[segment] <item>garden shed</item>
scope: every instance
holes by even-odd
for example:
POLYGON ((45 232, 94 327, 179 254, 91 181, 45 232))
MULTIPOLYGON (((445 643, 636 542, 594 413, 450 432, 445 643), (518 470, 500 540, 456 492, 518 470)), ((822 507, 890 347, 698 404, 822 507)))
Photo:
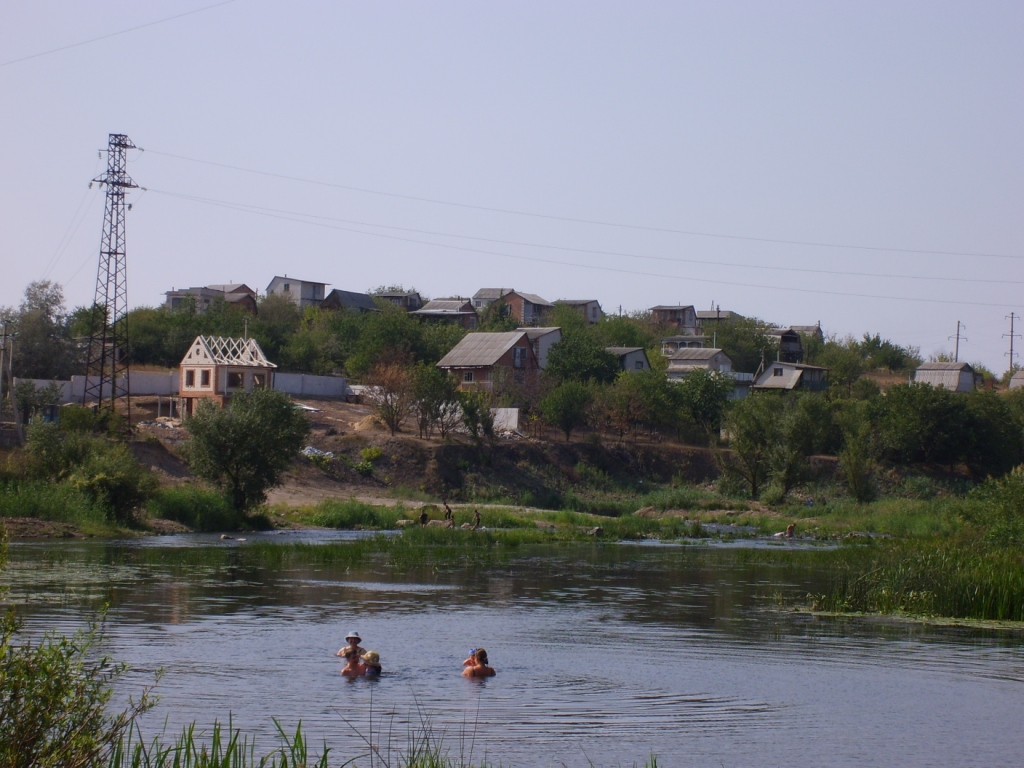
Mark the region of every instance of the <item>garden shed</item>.
POLYGON ((199 336, 194 341, 180 364, 179 394, 181 399, 181 414, 191 416, 198 401, 205 398, 213 399, 223 406, 232 395, 241 391, 247 392, 264 387, 273 387, 273 376, 276 365, 268 361, 255 339, 199 336))
POLYGON ((975 374, 973 368, 966 362, 925 362, 914 371, 914 381, 918 383, 929 384, 935 387, 961 393, 974 391, 975 383, 975 374))

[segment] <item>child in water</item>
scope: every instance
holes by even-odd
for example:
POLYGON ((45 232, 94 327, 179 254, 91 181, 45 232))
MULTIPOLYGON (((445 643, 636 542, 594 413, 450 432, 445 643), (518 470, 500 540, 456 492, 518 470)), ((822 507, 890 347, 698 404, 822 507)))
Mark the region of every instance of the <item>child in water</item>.
POLYGON ((366 668, 361 659, 359 654, 352 652, 346 655, 346 665, 341 672, 341 676, 353 678, 366 675, 366 668))
POLYGON ((496 675, 496 671, 492 668, 488 666, 488 656, 486 650, 481 648, 471 650, 469 658, 463 662, 464 669, 462 675, 466 677, 476 678, 477 677, 490 677, 496 675))
POLYGON ((365 677, 376 677, 380 675, 382 671, 379 654, 375 651, 369 651, 361 657, 363 662, 364 670, 365 677))

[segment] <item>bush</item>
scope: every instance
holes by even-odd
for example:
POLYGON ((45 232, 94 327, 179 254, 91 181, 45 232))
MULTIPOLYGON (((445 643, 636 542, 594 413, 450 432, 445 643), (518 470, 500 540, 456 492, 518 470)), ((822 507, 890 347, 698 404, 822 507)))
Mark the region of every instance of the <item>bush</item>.
POLYGON ((382 449, 378 446, 369 446, 361 450, 360 453, 362 460, 366 462, 373 463, 379 460, 383 455, 382 449))
POLYGON ((72 473, 69 479, 70 484, 82 491, 98 505, 107 510, 112 519, 121 522, 130 522, 136 509, 144 503, 155 491, 157 483, 151 472, 140 464, 125 444, 104 445, 102 450, 93 450, 81 467, 72 473))
POLYGON ((181 486, 162 489, 149 501, 148 510, 153 517, 176 521, 195 530, 204 532, 238 530, 244 522, 244 518, 235 511, 223 495, 217 492, 194 486, 181 486))
POLYGON ((81 490, 64 483, 54 483, 31 481, 12 482, 0 487, 0 517, 9 518, 21 517, 68 523, 81 527, 102 526, 106 521, 106 512, 81 490))

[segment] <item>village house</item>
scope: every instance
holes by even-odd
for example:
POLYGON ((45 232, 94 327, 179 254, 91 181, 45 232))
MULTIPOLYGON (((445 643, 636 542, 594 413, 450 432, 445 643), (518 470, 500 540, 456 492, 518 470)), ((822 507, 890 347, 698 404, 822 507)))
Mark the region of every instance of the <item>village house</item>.
POLYGON ((800 325, 790 326, 790 329, 799 333, 802 337, 815 339, 818 343, 824 343, 824 335, 819 321, 816 325, 800 325))
POLYGON ((478 320, 477 314, 470 299, 437 299, 429 301, 421 308, 410 313, 429 321, 455 323, 469 330, 476 329, 478 320))
POLYGON ((424 303, 419 293, 415 291, 395 290, 389 290, 372 294, 378 299, 392 304, 406 311, 411 312, 418 310, 422 307, 424 303))
POLYGON ((784 361, 776 361, 765 366, 765 370, 757 377, 751 389, 761 391, 778 391, 801 390, 820 391, 826 389, 828 385, 826 377, 828 369, 816 366, 784 361))
POLYGON ((1009 382, 1009 389, 1014 389, 1024 387, 1024 369, 1013 372, 1009 382))
POLYGON ((241 307, 252 314, 256 314, 257 310, 256 292, 244 284, 219 284, 202 287, 191 287, 187 289, 173 289, 165 293, 165 305, 172 309, 178 309, 192 304, 197 312, 201 313, 207 310, 218 300, 241 307))
POLYGON ((562 339, 561 328, 557 327, 524 327, 517 329, 526 333, 538 362, 538 366, 542 370, 546 369, 549 350, 562 339))
POLYGON ((696 312, 692 305, 659 305, 650 309, 653 318, 657 323, 665 325, 675 325, 683 334, 692 335, 699 333, 696 312))
POLYGON ((481 314, 494 302, 513 292, 515 289, 495 288, 481 288, 472 297, 473 307, 481 314))
POLYGON ((526 326, 535 326, 541 321, 544 313, 552 308, 553 304, 534 294, 511 291, 496 301, 507 307, 510 315, 520 324, 526 326))
POLYGON ((606 347, 605 350, 618 358, 620 369, 629 372, 635 372, 649 370, 651 366, 644 348, 640 347, 606 347))
POLYGON ((683 348, 669 356, 666 376, 671 381, 681 381, 696 370, 726 374, 733 380, 733 391, 729 394, 730 399, 741 399, 747 396, 754 379, 754 374, 734 371, 731 358, 721 349, 709 348, 683 348))
POLYGON ((964 393, 973 391, 975 387, 975 373, 972 367, 964 362, 925 362, 916 369, 912 379, 917 383, 928 384, 938 388, 943 388, 953 392, 964 393))
POLYGON ((702 327, 724 321, 741 318, 742 316, 732 311, 716 308, 711 310, 699 310, 695 312, 698 327, 702 327))
POLYGON ((191 416, 198 400, 211 399, 223 406, 235 392, 248 392, 265 387, 273 387, 275 365, 269 362, 256 341, 250 338, 243 339, 219 337, 199 336, 194 341, 180 364, 179 394, 181 401, 180 413, 191 416))
POLYGON ((285 296, 295 303, 301 310, 309 306, 319 306, 325 297, 326 283, 307 281, 290 278, 286 276, 275 276, 268 286, 266 291, 267 295, 281 295, 285 296))
POLYGON ((556 305, 568 306, 579 312, 588 323, 598 323, 604 315, 600 303, 596 300, 578 300, 560 299, 553 302, 556 305))
POLYGON ((380 310, 373 298, 369 294, 333 289, 324 299, 320 307, 324 309, 354 311, 363 314, 373 312, 379 312, 380 310))
POLYGON ((475 332, 467 334, 454 348, 437 363, 438 367, 449 372, 457 378, 461 390, 492 390, 498 382, 505 381, 521 386, 536 387, 538 383, 539 365, 525 330, 500 333, 475 332))

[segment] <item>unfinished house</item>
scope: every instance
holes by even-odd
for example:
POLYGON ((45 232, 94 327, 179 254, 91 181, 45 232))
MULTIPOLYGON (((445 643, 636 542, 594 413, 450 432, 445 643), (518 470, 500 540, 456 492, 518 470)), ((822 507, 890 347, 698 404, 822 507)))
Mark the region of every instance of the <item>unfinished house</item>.
POLYGON ((522 330, 502 333, 477 332, 468 334, 436 365, 457 377, 460 389, 491 391, 500 381, 527 388, 536 388, 539 383, 539 366, 527 333, 522 330))
POLYGON ((474 330, 477 325, 477 313, 471 301, 466 299, 436 299, 428 302, 421 308, 410 313, 427 321, 457 324, 468 330, 474 330))
POLYGON ((629 372, 637 372, 647 370, 651 368, 645 349, 641 347, 606 347, 605 350, 618 358, 620 369, 629 372))
POLYGON ((661 350, 663 355, 670 356, 679 350, 684 349, 699 349, 705 347, 708 340, 706 336, 700 335, 690 335, 688 334, 671 336, 661 339, 661 350))
POLYGON ((972 367, 964 362, 925 362, 914 371, 914 382, 928 384, 937 388, 943 388, 953 392, 965 393, 973 391, 975 387, 975 373, 972 367))
POLYGON ((580 313, 588 323, 598 323, 604 315, 600 303, 596 300, 581 300, 559 299, 554 302, 555 305, 561 305, 570 307, 580 313))
POLYGON ((325 298, 326 283, 307 281, 291 278, 284 276, 275 276, 268 286, 266 291, 267 295, 284 295, 295 303, 301 310, 309 306, 319 306, 325 298))
POLYGON ((199 336, 194 341, 180 364, 180 379, 179 383, 180 411, 183 415, 191 415, 198 401, 204 399, 212 399, 222 406, 237 392, 248 392, 265 387, 273 387, 273 378, 276 365, 269 362, 255 340, 204 336, 199 336))

